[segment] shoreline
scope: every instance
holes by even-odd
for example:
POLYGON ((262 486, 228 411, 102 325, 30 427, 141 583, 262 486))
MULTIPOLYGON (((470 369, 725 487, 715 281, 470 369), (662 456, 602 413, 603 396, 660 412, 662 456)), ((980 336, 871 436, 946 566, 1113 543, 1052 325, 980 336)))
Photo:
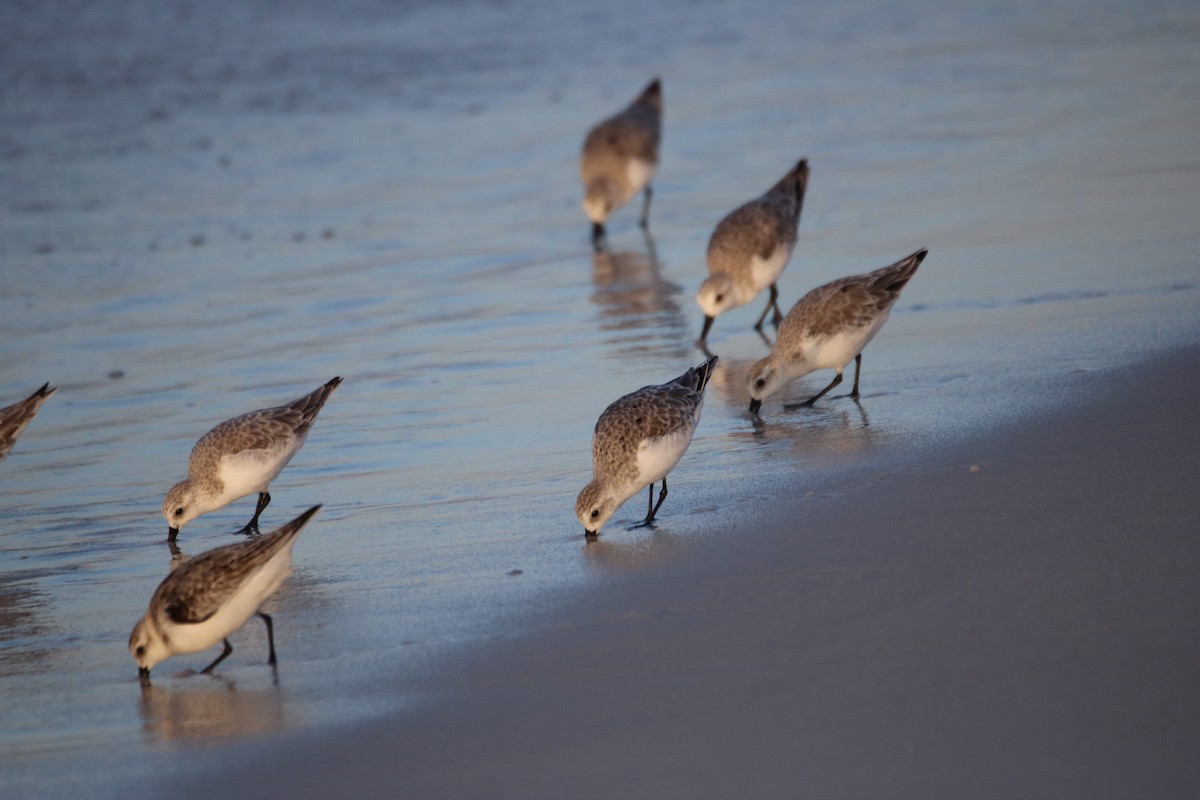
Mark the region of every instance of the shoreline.
POLYGON ((527 635, 497 640, 444 664, 441 674, 395 685, 395 691, 434 698, 426 706, 344 729, 312 731, 229 747, 225 770, 184 782, 182 796, 260 796, 263 787, 299 795, 462 797, 782 797, 1079 796, 1189 797, 1200 791, 1200 768, 1192 757, 1200 739, 1200 695, 1193 666, 1200 661, 1200 544, 1194 538, 1200 519, 1194 472, 1200 429, 1189 421, 1200 384, 1200 348, 1193 345, 1125 369, 1068 376, 1075 400, 1017 428, 922 453, 831 498, 793 497, 748 523, 754 534, 710 536, 678 558, 580 590, 577 602, 533 611, 527 635), (1146 389, 1145 375, 1170 378, 1146 389))

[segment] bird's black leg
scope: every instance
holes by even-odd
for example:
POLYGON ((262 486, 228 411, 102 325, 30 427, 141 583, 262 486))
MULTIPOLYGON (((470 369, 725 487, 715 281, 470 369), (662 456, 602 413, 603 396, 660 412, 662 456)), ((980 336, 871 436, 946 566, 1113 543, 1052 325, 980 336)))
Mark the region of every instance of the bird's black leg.
POLYGON ((784 410, 794 410, 801 407, 811 407, 819 399, 842 382, 842 373, 838 372, 831 383, 817 394, 805 402, 797 404, 788 404, 784 406, 784 410))
POLYGON ((258 526, 260 515, 267 507, 272 499, 269 492, 264 490, 259 493, 256 510, 252 518, 243 529, 241 533, 250 534, 258 533, 258 526))
POLYGON ((592 227, 591 241, 595 251, 599 252, 603 251, 606 233, 605 226, 599 222, 593 222, 592 227))
POLYGON ((648 513, 646 518, 640 523, 633 526, 630 530, 643 527, 655 528, 656 527, 653 523, 656 513, 667 493, 665 477, 663 480, 663 487, 657 504, 654 503, 653 482, 648 486, 648 513))
POLYGON ((231 654, 233 649, 227 638, 223 640, 224 647, 223 651, 214 661, 201 671, 201 674, 210 674, 216 666, 217 666, 231 654))
POLYGON ((774 326, 777 328, 784 318, 778 306, 778 290, 776 284, 772 283, 769 287, 770 292, 768 301, 754 327, 755 330, 761 333, 764 322, 769 311, 775 310, 772 318, 774 326))
POLYGON ((856 399, 859 397, 859 379, 861 368, 862 356, 860 352, 855 358, 856 368, 855 379, 852 391, 849 396, 856 399))
MULTIPOLYGON (((772 306, 772 300, 769 298, 767 303, 755 324, 754 330, 761 332, 766 317, 772 306)), ((773 283, 771 286, 772 292, 776 291, 773 283)))
POLYGON ((648 216, 653 192, 651 184, 647 184, 644 190, 644 199, 643 208, 639 225, 644 229, 648 229, 648 216))
POLYGON ((273 622, 271 617, 265 613, 261 612, 256 612, 259 617, 263 619, 268 633, 269 655, 268 664, 273 665, 277 663, 276 653, 273 638, 273 622))
MULTIPOLYGON (((657 502, 654 506, 649 515, 647 522, 652 522, 656 514, 668 494, 666 479, 664 476, 662 484, 662 488, 657 502)), ((651 492, 653 488, 651 484, 651 492)))

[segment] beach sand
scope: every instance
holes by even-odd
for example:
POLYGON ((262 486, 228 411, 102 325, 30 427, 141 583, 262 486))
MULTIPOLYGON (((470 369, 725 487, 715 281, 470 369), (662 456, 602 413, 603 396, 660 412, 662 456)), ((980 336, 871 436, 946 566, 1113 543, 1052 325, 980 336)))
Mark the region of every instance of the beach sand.
POLYGON ((944 450, 930 449, 899 470, 864 476, 830 496, 806 496, 801 482, 743 529, 704 541, 683 556, 582 591, 574 604, 542 610, 536 634, 492 642, 468 659, 450 660, 428 681, 399 688, 429 697, 428 705, 375 723, 248 745, 219 773, 187 786, 181 797, 331 796, 561 798, 860 797, 1194 797, 1200 795, 1200 690, 1196 668, 1200 661, 1200 511, 1195 472, 1200 433, 1193 414, 1200 387, 1200 350, 1192 347, 1130 370, 1064 375, 1065 408, 1016 428, 944 450))

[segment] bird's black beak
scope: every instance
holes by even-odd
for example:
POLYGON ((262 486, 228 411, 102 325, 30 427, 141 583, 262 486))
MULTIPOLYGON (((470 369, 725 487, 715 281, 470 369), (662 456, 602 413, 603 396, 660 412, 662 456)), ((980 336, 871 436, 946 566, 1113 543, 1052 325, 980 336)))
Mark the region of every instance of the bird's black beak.
POLYGON ((762 403, 762 399, 752 399, 749 406, 749 412, 757 416, 761 407, 762 403))
POLYGON ((168 542, 174 542, 179 532, 179 528, 169 527, 168 536, 168 542))
POLYGON ((604 225, 598 222, 592 222, 592 229, 591 238, 593 246, 599 249, 604 239, 606 232, 604 225))
POLYGON ((705 316, 701 335, 699 341, 704 343, 708 334, 714 321, 715 317, 709 316, 705 316))
POLYGON ((139 667, 138 672, 139 681, 144 686, 150 684, 150 669, 145 667, 139 667))

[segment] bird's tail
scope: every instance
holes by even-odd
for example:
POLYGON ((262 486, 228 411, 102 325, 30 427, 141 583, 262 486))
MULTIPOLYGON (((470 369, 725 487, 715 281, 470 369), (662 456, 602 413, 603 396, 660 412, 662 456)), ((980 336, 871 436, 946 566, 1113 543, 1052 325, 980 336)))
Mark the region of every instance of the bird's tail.
POLYGON ((634 101, 632 105, 647 105, 661 110, 662 104, 661 80, 656 76, 651 82, 634 101))
POLYGON ((311 425, 331 394, 342 382, 342 377, 335 377, 325 384, 299 400, 297 404, 302 410, 304 425, 311 425))
POLYGON ((871 283, 871 290, 897 294, 907 285, 928 253, 928 248, 923 248, 893 264, 875 271, 871 283))
POLYGON ((803 204, 810 172, 807 159, 803 158, 770 190, 769 194, 779 195, 795 203, 793 211, 794 221, 798 224, 803 204))
POLYGON ((715 369, 718 357, 714 355, 698 366, 692 368, 675 380, 676 383, 692 387, 697 391, 703 393, 715 369))

